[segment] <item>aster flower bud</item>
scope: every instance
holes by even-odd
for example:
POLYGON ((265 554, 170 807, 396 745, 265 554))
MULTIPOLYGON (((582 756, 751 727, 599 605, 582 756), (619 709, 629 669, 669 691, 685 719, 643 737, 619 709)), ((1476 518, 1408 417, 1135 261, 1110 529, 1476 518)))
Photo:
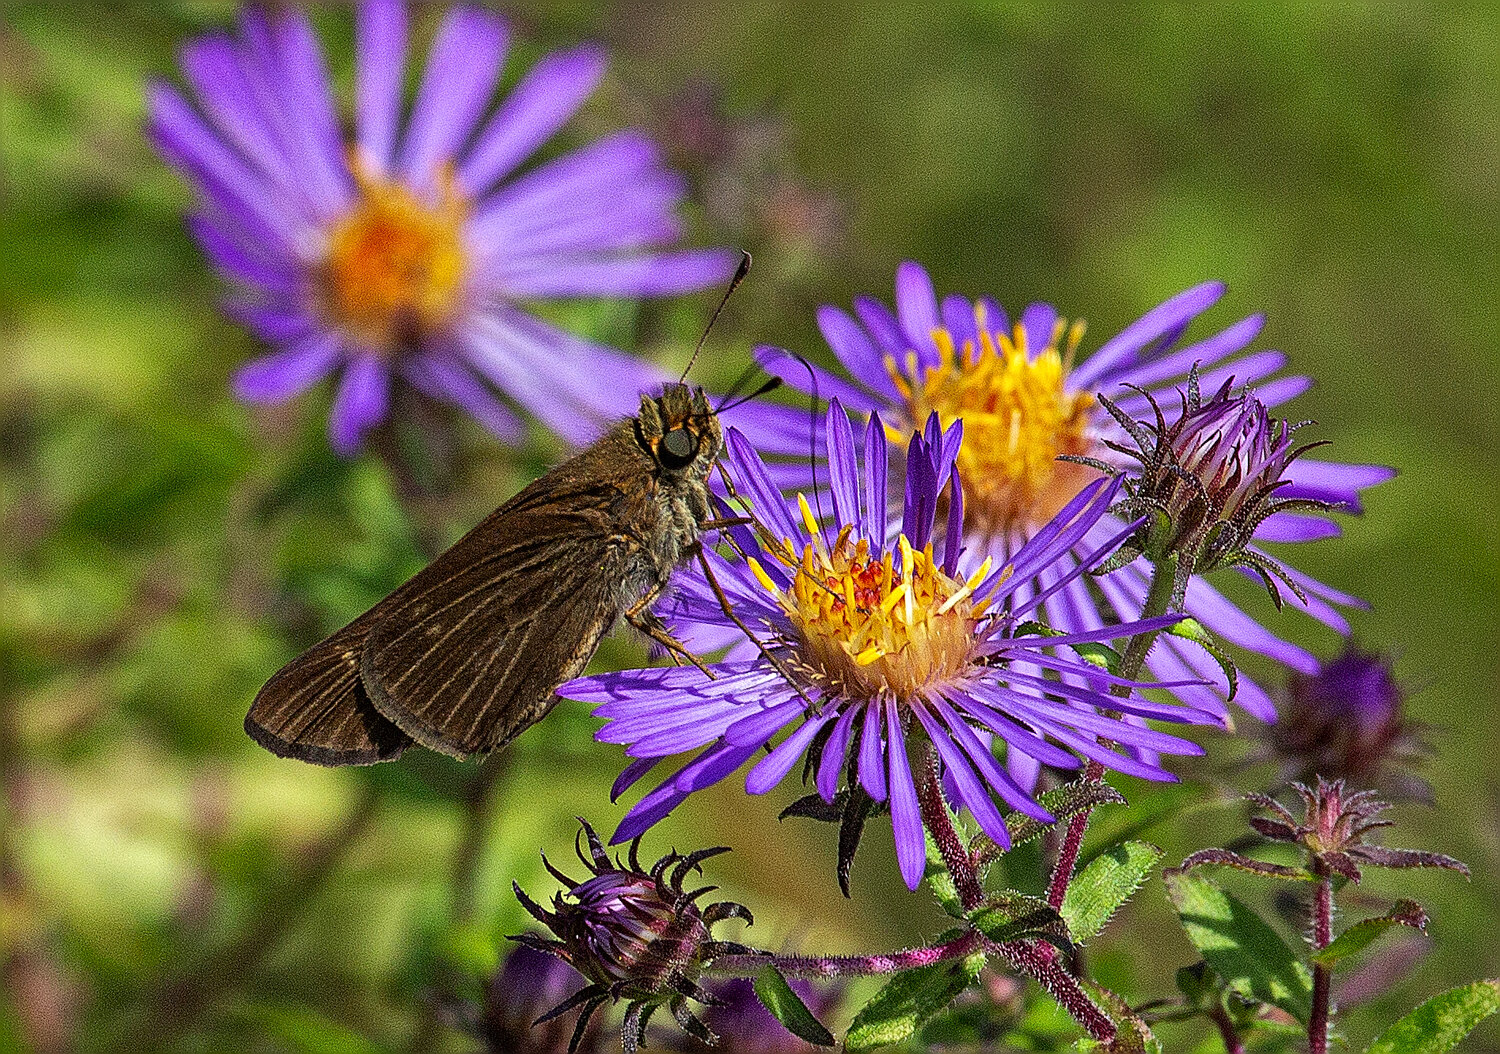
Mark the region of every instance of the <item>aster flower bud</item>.
POLYGON ((1349 791, 1342 780, 1328 781, 1320 776, 1314 785, 1293 784, 1306 809, 1300 822, 1290 811, 1270 796, 1256 794, 1246 795, 1253 804, 1270 813, 1270 817, 1251 817, 1250 825, 1267 839, 1298 844, 1306 850, 1319 874, 1330 872, 1356 882, 1361 880, 1361 865, 1395 868, 1430 867, 1450 869, 1469 875, 1468 867, 1452 857, 1435 853, 1378 846, 1365 841, 1372 831, 1393 824, 1379 816, 1391 806, 1370 790, 1349 791))
POLYGON ((1280 707, 1281 719, 1266 729, 1267 752, 1281 763, 1284 779, 1310 781, 1318 772, 1331 779, 1345 779, 1357 786, 1375 787, 1395 796, 1430 801, 1431 787, 1408 771, 1423 761, 1428 749, 1422 738, 1423 727, 1404 713, 1405 691, 1394 675, 1390 657, 1348 644, 1343 653, 1313 673, 1291 673, 1280 707))
MULTIPOLYGON (((570 1014, 558 1015, 541 1024, 534 1023, 555 1006, 567 999, 580 987, 578 974, 563 961, 523 944, 514 948, 486 985, 481 1018, 476 1029, 485 1042, 487 1050, 498 1054, 560 1054, 569 1049, 569 1042, 577 1023, 570 1014)), ((578 1054, 591 1054, 601 1047, 600 1028, 585 1025, 576 1048, 578 1054)))
POLYGON ((594 1011, 607 1002, 628 1002, 622 1036, 626 1054, 632 1054, 642 1043, 647 1022, 654 1011, 665 1005, 685 1031, 709 1044, 717 1038, 686 1006, 689 998, 709 1006, 715 998, 698 983, 704 966, 718 955, 752 953, 743 945, 713 938, 713 925, 734 918, 752 922, 749 910, 727 900, 702 907, 697 901, 718 887, 683 888, 690 873, 701 872, 701 862, 728 850, 724 847, 664 856, 646 871, 638 860, 639 839, 632 843, 626 863, 610 859, 593 828, 582 819, 577 854, 591 876, 579 882, 542 860, 551 874, 568 888, 553 896, 552 911, 541 907, 516 885, 514 890, 523 907, 552 932, 554 940, 530 932, 513 938, 524 945, 557 956, 592 982, 537 1021, 538 1025, 576 1008, 582 1008, 570 1052, 581 1042, 594 1011))
MULTIPOLYGON (((1303 589, 1289 572, 1251 544, 1258 527, 1275 513, 1296 511, 1329 512, 1337 506, 1314 498, 1276 498, 1277 492, 1293 482, 1287 471, 1294 461, 1323 442, 1293 446, 1292 435, 1300 427, 1272 417, 1265 406, 1247 387, 1236 391, 1230 377, 1206 401, 1200 394, 1196 370, 1192 371, 1186 392, 1179 391, 1181 406, 1177 419, 1169 424, 1153 393, 1136 389, 1148 402, 1155 420, 1135 420, 1104 396, 1099 400, 1126 431, 1136 448, 1109 441, 1106 446, 1140 463, 1140 469, 1125 471, 1128 498, 1120 509, 1125 515, 1149 517, 1121 559, 1145 553, 1158 558, 1174 553, 1198 574, 1226 565, 1244 567, 1258 574, 1279 606, 1281 584, 1307 603, 1303 589)), ((1112 474, 1120 474, 1119 468, 1091 458, 1076 459, 1112 474)))

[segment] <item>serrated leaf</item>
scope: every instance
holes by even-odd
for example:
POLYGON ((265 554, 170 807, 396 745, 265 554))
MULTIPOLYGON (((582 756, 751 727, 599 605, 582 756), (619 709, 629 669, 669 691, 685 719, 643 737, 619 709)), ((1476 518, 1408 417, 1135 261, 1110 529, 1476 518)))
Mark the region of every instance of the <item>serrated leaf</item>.
POLYGON ((1401 900, 1386 915, 1363 920, 1350 926, 1325 948, 1313 954, 1312 961, 1316 964, 1331 967, 1364 949, 1393 927, 1404 926, 1425 933, 1428 918, 1424 909, 1412 900, 1401 900))
POLYGON ((927 1021, 943 1010, 972 982, 984 965, 987 956, 980 952, 954 963, 940 963, 899 974, 886 984, 857 1014, 845 1038, 845 1048, 849 1053, 870 1050, 907 1040, 927 1021))
POLYGON ((1149 843, 1133 841, 1114 846, 1099 854, 1073 878, 1066 891, 1061 911, 1073 941, 1086 941, 1101 932, 1115 912, 1139 889, 1163 855, 1163 850, 1149 843))
MULTIPOLYGON (((1037 796, 1037 803, 1058 819, 1053 823, 1045 823, 1028 816, 1013 814, 1006 817, 1006 823, 1011 835, 1012 848, 1042 835, 1083 810, 1107 804, 1125 804, 1125 798, 1107 782, 1076 780, 1037 796)), ((1004 853, 987 836, 980 836, 974 842, 974 848, 981 866, 992 862, 1004 853)))
POLYGON ((1186 857, 1181 864, 1169 870, 1174 874, 1188 871, 1200 866, 1223 866, 1233 868, 1262 877, 1288 881, 1314 881, 1318 877, 1306 869, 1281 865, 1254 859, 1226 849, 1212 848, 1195 852, 1186 857))
POLYGON ((768 965, 754 980, 754 989, 757 996, 768 1011, 795 1036, 817 1046, 833 1046, 836 1040, 815 1016, 777 968, 768 965))
POLYGON ((1431 998, 1385 1030, 1366 1050, 1366 1054, 1442 1054, 1455 1046, 1486 1018, 1500 1009, 1500 979, 1488 979, 1451 989, 1431 998))
POLYGON ((1043 939, 1065 951, 1070 951, 1072 946, 1066 926, 1058 912, 1043 899, 1014 891, 1006 891, 988 898, 986 902, 968 915, 969 922, 990 940, 999 943, 1027 938, 1043 939))
POLYGON ((1197 875, 1176 873, 1165 876, 1169 895, 1191 942, 1231 989, 1248 998, 1279 1007, 1305 1023, 1310 1012, 1311 978, 1308 968, 1300 962, 1278 933, 1247 905, 1206 878, 1197 875))

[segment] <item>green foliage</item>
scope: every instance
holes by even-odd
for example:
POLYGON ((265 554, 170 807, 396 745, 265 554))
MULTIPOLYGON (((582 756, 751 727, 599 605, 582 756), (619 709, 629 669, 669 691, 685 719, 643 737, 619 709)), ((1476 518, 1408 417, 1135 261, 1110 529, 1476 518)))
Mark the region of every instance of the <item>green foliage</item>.
POLYGON ((767 965, 755 979, 754 989, 765 1008, 793 1034, 817 1046, 833 1046, 835 1042, 833 1036, 814 1015, 776 967, 767 965))
POLYGON ((1310 1010, 1311 974, 1272 927, 1244 903, 1209 880, 1192 874, 1168 872, 1165 876, 1169 895, 1188 937, 1209 965, 1235 990, 1246 997, 1274 1005, 1305 1022, 1310 1010))
POLYGON ((1073 879, 1066 892, 1061 911, 1073 940, 1079 942, 1086 941, 1101 932, 1118 909, 1140 888, 1163 855, 1163 849, 1148 843, 1131 841, 1110 847, 1091 860, 1073 879))
POLYGON ((1390 912, 1382 916, 1365 919, 1350 926, 1326 947, 1312 955, 1312 962, 1318 965, 1333 966, 1342 964, 1350 957, 1362 951, 1395 926, 1408 927, 1425 933, 1428 919, 1425 910, 1413 901, 1404 900, 1397 903, 1390 912))
POLYGON ((1451 989, 1431 998, 1386 1029, 1366 1050, 1365 1054, 1440 1054, 1453 1048, 1482 1021, 1500 1009, 1500 979, 1488 979, 1451 989))
POLYGON ((997 943, 1025 939, 1043 939, 1066 952, 1072 949, 1067 927, 1058 912, 1044 900, 1011 890, 987 896, 985 903, 968 915, 968 921, 991 941, 997 943))
POLYGON ((987 960, 982 951, 961 960, 934 964, 899 974, 892 979, 858 1012, 845 1038, 845 1050, 852 1052, 864 1051, 905 1041, 915 1034, 922 1025, 946 1008, 978 975, 987 960))

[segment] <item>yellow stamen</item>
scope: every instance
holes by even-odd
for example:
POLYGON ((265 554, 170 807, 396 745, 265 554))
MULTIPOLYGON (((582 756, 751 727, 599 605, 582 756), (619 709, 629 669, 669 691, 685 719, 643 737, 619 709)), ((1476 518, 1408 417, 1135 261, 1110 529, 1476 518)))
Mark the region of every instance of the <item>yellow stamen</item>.
POLYGON ((958 456, 970 523, 991 536, 1034 527, 1049 520, 1093 475, 1092 469, 1056 460, 1059 455, 1084 455, 1094 450, 1090 422, 1095 400, 1090 393, 1070 391, 1067 383, 1074 353, 1084 333, 1083 322, 1058 319, 1044 348, 1030 346, 1025 328, 1017 323, 1009 334, 992 332, 982 305, 975 305, 978 340, 966 340, 961 347, 948 328, 935 328, 931 335, 939 363, 923 368, 912 350, 900 358, 887 356, 886 367, 908 411, 906 420, 887 423, 890 440, 904 444, 911 429, 921 427, 934 410, 945 428, 960 417, 964 423, 964 442, 958 456))

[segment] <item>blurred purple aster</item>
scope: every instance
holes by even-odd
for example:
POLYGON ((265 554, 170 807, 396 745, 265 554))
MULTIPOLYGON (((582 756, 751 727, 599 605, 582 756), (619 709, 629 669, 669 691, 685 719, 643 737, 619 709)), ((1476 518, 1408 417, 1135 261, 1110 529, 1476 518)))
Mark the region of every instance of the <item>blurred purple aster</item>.
MULTIPOLYGON (((825 802, 853 779, 876 802, 889 802, 901 872, 911 888, 919 884, 925 864, 924 835, 908 750, 912 740, 926 739, 937 753, 950 794, 1000 846, 1010 843, 995 797, 1026 816, 1051 819, 993 754, 993 738, 1004 741, 1011 766, 1028 773, 1039 763, 1077 768, 1080 755, 1117 771, 1153 780, 1170 780, 1156 753, 1201 754, 1196 743, 1105 714, 1209 723, 1213 715, 1131 694, 1124 698, 1101 694, 1109 684, 1138 688, 1057 649, 1125 637, 1174 622, 1176 616, 1050 636, 1032 622, 1045 602, 1113 550, 1134 527, 1128 524, 1082 560, 1070 556, 1105 514, 1120 485, 1102 478, 1086 487, 1000 567, 969 557, 963 547, 964 499, 957 470, 962 426, 941 431, 935 416, 910 441, 905 460, 905 503, 898 531, 887 520, 887 490, 890 474, 885 425, 872 413, 857 454, 854 425, 835 399, 825 426, 832 525, 822 529, 804 496, 789 505, 742 433, 729 430, 729 469, 764 528, 765 548, 747 528, 735 530, 745 563, 715 558, 715 573, 739 619, 763 630, 775 663, 742 637, 709 679, 699 668, 644 669, 586 677, 564 684, 558 694, 598 704, 594 713, 607 722, 596 738, 626 745, 631 764, 615 786, 620 794, 662 757, 697 750, 697 756, 636 803, 613 836, 616 842, 634 839, 692 793, 727 777, 784 732, 789 733, 747 773, 746 791, 762 795, 778 785, 805 757, 825 802), (1016 588, 1066 558, 1046 594, 1016 588), (938 532, 939 504, 946 504, 945 528, 938 532), (1124 747, 1122 753, 1099 744, 1101 737, 1124 747)), ((691 644, 698 626, 717 642, 732 625, 703 577, 680 573, 666 613, 691 644)))
POLYGON ((409 114, 403 101, 409 35, 406 5, 398 0, 365 0, 357 10, 355 97, 351 135, 342 127, 321 48, 305 15, 293 10, 246 10, 238 39, 216 32, 188 43, 180 60, 191 98, 160 82, 150 87, 150 135, 163 156, 189 176, 200 197, 188 224, 199 243, 235 290, 227 311, 277 350, 244 366, 233 381, 236 395, 249 402, 281 402, 338 373, 328 432, 334 448, 347 456, 386 414, 394 378, 462 409, 503 440, 518 440, 524 424, 499 392, 575 443, 591 440, 602 423, 630 412, 639 391, 665 379, 651 366, 558 329, 523 310, 526 303, 555 298, 664 296, 697 289, 727 278, 736 257, 721 251, 663 251, 682 234, 676 210, 684 194, 683 180, 665 168, 655 145, 639 132, 623 131, 523 171, 518 171, 579 109, 600 80, 606 60, 589 45, 545 56, 492 108, 510 34, 502 18, 473 6, 451 9, 438 27, 409 114))
MULTIPOLYGON (((1179 344, 1190 323, 1218 301, 1226 289, 1216 281, 1196 286, 1153 308, 1079 363, 1074 361, 1084 333, 1081 322, 1068 323, 1050 304, 1032 303, 1013 322, 995 301, 950 295, 939 301, 926 270, 908 261, 897 270, 894 311, 871 296, 855 299, 853 315, 829 305, 817 312, 821 332, 852 381, 814 368, 818 391, 865 415, 878 410, 895 434, 919 425, 934 411, 945 425, 962 419, 966 438, 958 458, 967 489, 967 544, 1004 560, 1099 474, 1086 466, 1056 460, 1060 454, 1127 464, 1104 444, 1127 441, 1126 433, 1097 400, 1102 392, 1132 418, 1149 418, 1151 397, 1168 402, 1196 364, 1204 389, 1212 391, 1230 377, 1255 386, 1260 404, 1277 406, 1308 388, 1308 378, 1277 375, 1286 361, 1281 351, 1245 351, 1262 328, 1263 316, 1252 315, 1192 344, 1179 344)), ((1188 587, 1183 610, 1220 637, 1310 675, 1319 667, 1313 654, 1273 634, 1198 575, 1188 587)), ((1104 622, 1090 584, 1079 577, 1055 589, 1078 556, 1120 527, 1119 518, 1104 515, 1075 552, 1039 569, 1035 581, 1016 583, 1017 594, 1048 593, 1043 607, 1053 626, 1097 630, 1104 622)), ((1354 514, 1361 511, 1360 492, 1393 476, 1389 468, 1300 459, 1286 468, 1278 499, 1313 498, 1354 514)), ((1177 691, 1184 702, 1227 718, 1227 684, 1214 662, 1194 644, 1164 636, 1149 653, 1148 668, 1161 680, 1189 682, 1177 691)), ((775 466, 776 479, 790 488, 806 488, 806 429, 793 412, 761 406, 755 432, 762 451, 803 461, 775 466)), ((1304 542, 1338 535, 1339 526, 1325 515, 1286 510, 1260 522, 1248 551, 1263 554, 1262 543, 1304 542)), ((1139 617, 1148 588, 1150 567, 1141 560, 1094 581, 1110 613, 1125 621, 1139 617)), ((1363 606, 1360 600, 1289 568, 1303 611, 1343 634, 1350 629, 1338 607, 1363 606)), ((1262 720, 1274 721, 1276 707, 1263 689, 1241 676, 1236 702, 1262 720)), ((808 370, 774 349, 760 349, 765 366, 804 390, 810 386, 808 370)))

